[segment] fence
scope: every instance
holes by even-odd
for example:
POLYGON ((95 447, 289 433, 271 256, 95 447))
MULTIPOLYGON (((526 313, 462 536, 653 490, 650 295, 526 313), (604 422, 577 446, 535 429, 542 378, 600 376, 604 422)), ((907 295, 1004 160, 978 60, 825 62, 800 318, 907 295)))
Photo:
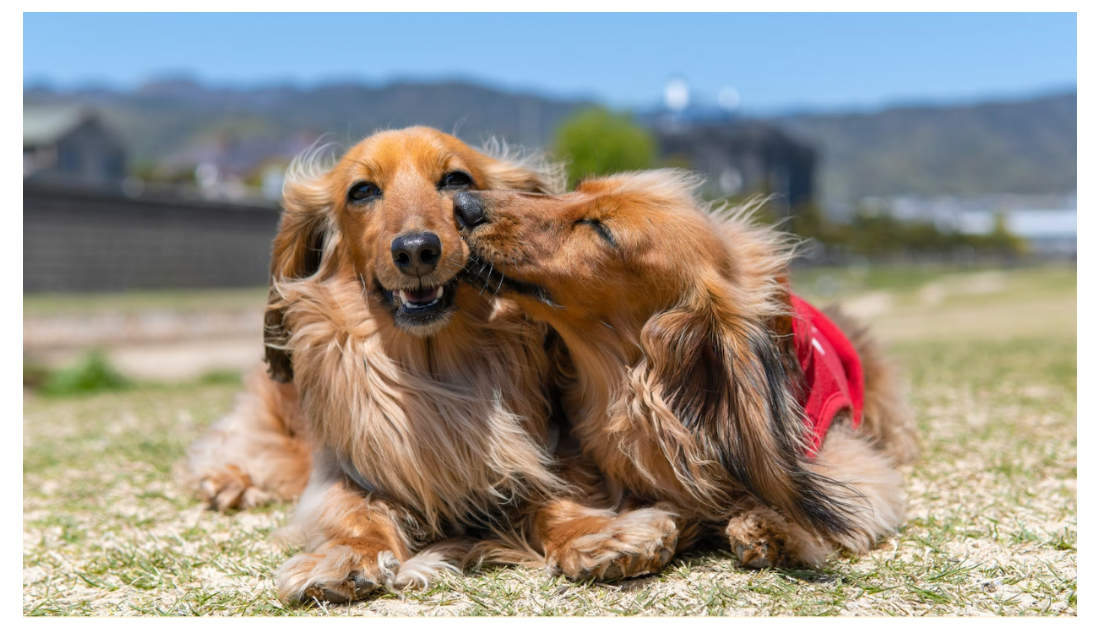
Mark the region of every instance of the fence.
POLYGON ((244 287, 266 285, 271 244, 280 218, 277 208, 239 205, 194 200, 130 198, 117 193, 44 187, 25 183, 23 193, 23 292, 122 291, 140 289, 244 287))

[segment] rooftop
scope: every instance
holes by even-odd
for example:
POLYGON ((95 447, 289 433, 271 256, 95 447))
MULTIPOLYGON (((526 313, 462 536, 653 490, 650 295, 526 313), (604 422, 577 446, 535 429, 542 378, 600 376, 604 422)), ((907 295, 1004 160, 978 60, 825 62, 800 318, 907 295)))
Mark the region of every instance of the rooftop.
POLYGON ((92 115, 79 106, 55 105, 30 105, 24 104, 23 115, 23 144, 24 148, 54 143, 68 132, 75 128, 92 115))

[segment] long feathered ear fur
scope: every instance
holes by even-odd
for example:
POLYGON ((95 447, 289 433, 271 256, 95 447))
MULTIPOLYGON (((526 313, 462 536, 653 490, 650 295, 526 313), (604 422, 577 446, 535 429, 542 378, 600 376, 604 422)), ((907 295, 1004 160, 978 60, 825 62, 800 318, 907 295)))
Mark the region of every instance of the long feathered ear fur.
POLYGON ((280 282, 305 278, 317 274, 325 260, 326 250, 332 251, 335 245, 330 223, 329 200, 322 181, 330 166, 323 163, 323 152, 326 147, 317 147, 294 159, 287 171, 283 191, 284 212, 272 248, 268 305, 265 311, 264 322, 265 358, 270 376, 279 383, 293 381, 293 366, 289 352, 285 348, 287 334, 283 321, 285 309, 281 307, 278 286, 280 282))
POLYGON ((739 304, 718 282, 675 308, 653 316, 642 330, 642 346, 662 388, 664 400, 683 424, 699 438, 709 459, 716 461, 750 494, 811 529, 841 536, 851 530, 846 488, 806 469, 806 425, 795 393, 801 382, 800 373, 792 373, 792 362, 784 356, 778 338, 769 326, 783 317, 762 321, 742 315, 734 305, 739 304))

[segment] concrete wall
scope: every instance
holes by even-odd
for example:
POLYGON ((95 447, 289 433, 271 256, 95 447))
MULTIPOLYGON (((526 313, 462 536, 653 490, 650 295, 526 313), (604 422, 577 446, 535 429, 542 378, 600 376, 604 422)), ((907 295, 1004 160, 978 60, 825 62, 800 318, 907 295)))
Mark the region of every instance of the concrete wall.
POLYGON ((278 227, 279 213, 276 208, 244 206, 199 201, 133 199, 109 193, 48 188, 25 183, 23 194, 23 292, 120 291, 136 289, 200 288, 263 286, 267 281, 271 242, 278 227))

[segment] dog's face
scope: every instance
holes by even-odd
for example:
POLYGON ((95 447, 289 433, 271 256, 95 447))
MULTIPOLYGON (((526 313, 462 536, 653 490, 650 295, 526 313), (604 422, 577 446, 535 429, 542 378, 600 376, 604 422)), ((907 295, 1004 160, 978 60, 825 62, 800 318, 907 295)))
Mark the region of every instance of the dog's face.
POLYGON ((437 132, 380 133, 360 143, 345 155, 327 177, 326 187, 352 265, 368 290, 391 310, 396 325, 410 334, 423 336, 438 332, 453 314, 457 275, 465 263, 468 252, 455 227, 451 199, 457 191, 485 188, 489 177, 481 167, 483 157, 458 140, 437 132))
MULTIPOLYGON (((441 332, 457 311, 458 274, 467 260, 468 248, 458 234, 451 201, 456 192, 495 189, 548 192, 559 186, 550 174, 480 153, 454 137, 429 128, 417 127, 376 133, 352 148, 332 167, 322 172, 309 168, 290 169, 284 191, 285 213, 273 247, 272 282, 330 275, 338 270, 358 277, 372 306, 389 313, 398 329, 411 335, 423 337, 441 332)), ((269 349, 268 356, 275 372, 290 373, 288 359, 269 349), (280 361, 287 364, 281 370, 273 366, 280 361)), ((268 310, 269 337, 277 337, 281 326, 281 312, 268 310)))
POLYGON ((591 322, 623 322, 624 315, 639 326, 652 314, 672 305, 711 276, 730 273, 728 249, 712 222, 696 208, 684 186, 668 187, 661 182, 670 174, 658 172, 583 182, 574 193, 552 196, 492 191, 467 193, 455 199, 456 218, 471 249, 471 272, 480 272, 475 281, 495 290, 499 288, 553 324, 591 322))

